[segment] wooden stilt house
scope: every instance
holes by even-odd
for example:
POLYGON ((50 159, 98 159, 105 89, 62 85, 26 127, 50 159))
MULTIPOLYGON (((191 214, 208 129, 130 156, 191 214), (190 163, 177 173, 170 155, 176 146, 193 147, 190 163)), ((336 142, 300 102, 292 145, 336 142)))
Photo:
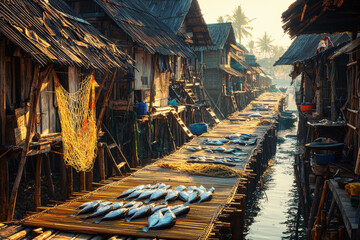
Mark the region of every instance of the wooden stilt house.
MULTIPOLYGON (((295 170, 301 205, 305 220, 307 236, 308 239, 360 239, 358 204, 354 199, 356 194, 353 188, 357 183, 348 183, 348 178, 356 179, 360 175, 359 126, 359 83, 359 32, 360 2, 355 0, 333 1, 324 0, 320 1, 311 0, 306 2, 296 1, 283 13, 284 29, 292 37, 297 37, 296 41, 310 42, 315 39, 315 43, 307 49, 302 47, 298 54, 310 54, 314 56, 294 64, 293 78, 302 72, 299 102, 310 101, 316 106, 315 110, 304 111, 299 127, 301 131, 308 129, 307 134, 301 138, 306 146, 297 158, 295 170), (337 141, 338 148, 331 146, 323 146, 321 150, 328 156, 334 156, 332 160, 326 157, 327 162, 321 162, 319 156, 320 150, 313 147, 313 140, 319 137, 325 138, 330 136, 337 141), (325 46, 329 39, 317 35, 326 34, 333 42, 341 33, 335 36, 330 34, 351 32, 351 36, 346 34, 347 39, 350 43, 337 44, 325 46), (318 50, 315 55, 314 50, 318 50)), ((291 55, 290 48, 280 61, 286 61, 285 55, 291 55)))
MULTIPOLYGON (((17 1, 0 1, 0 81, 1 89, 0 96, 1 144, 1 181, 0 185, 1 201, 0 220, 9 220, 13 218, 17 197, 24 198, 23 192, 18 192, 20 183, 24 173, 28 181, 35 182, 34 201, 33 209, 41 206, 41 170, 43 164, 49 190, 48 195, 54 194, 54 186, 52 178, 52 169, 51 152, 61 153, 61 131, 57 114, 57 102, 55 97, 53 76, 57 76, 61 84, 71 92, 76 91, 79 83, 83 76, 95 71, 102 73, 116 69, 124 69, 132 65, 131 58, 103 36, 93 27, 88 22, 73 15, 70 9, 65 3, 60 0, 43 1, 31 0, 17 1), (25 165, 27 159, 36 161, 25 165)), ((61 191, 66 195, 72 193, 72 179, 66 178, 66 170, 70 174, 71 168, 65 169, 65 164, 61 160, 56 165, 56 174, 59 170, 65 172, 61 178, 61 191)), ((22 209, 28 210, 26 206, 22 204, 22 209)), ((20 211, 15 217, 21 217, 20 211)))
POLYGON ((115 83, 115 88, 109 104, 109 112, 107 126, 116 141, 124 147, 126 156, 130 159, 133 167, 148 163, 151 158, 160 156, 176 148, 192 135, 186 125, 192 122, 191 112, 187 113, 185 106, 179 104, 175 107, 168 106, 169 98, 169 87, 170 79, 180 79, 184 72, 184 59, 194 56, 194 52, 188 45, 182 35, 177 33, 157 17, 153 15, 143 1, 137 0, 123 0, 119 1, 111 0, 88 1, 74 0, 68 0, 69 4, 84 18, 95 26, 107 37, 123 48, 130 55, 135 59, 136 65, 132 74, 115 83), (134 107, 139 106, 147 106, 147 110, 138 113, 134 107))
POLYGON ((234 92, 238 92, 244 94, 245 87, 239 84, 240 79, 244 79, 245 75, 231 67, 231 62, 234 61, 242 64, 245 59, 239 55, 245 53, 245 51, 237 46, 233 29, 231 23, 220 23, 216 24, 207 24, 213 43, 213 45, 209 47, 197 47, 196 49, 199 59, 199 63, 204 64, 205 69, 204 74, 204 85, 208 92, 211 98, 226 115, 238 110, 238 106, 244 106, 245 97, 239 95, 239 99, 235 99, 234 92))

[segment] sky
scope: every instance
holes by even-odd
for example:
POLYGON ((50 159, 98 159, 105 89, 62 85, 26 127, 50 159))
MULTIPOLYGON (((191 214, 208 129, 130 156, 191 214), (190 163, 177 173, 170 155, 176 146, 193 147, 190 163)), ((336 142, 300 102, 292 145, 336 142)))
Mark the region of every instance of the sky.
MULTIPOLYGON (((295 0, 198 0, 205 20, 207 24, 212 23, 216 23, 217 17, 229 14, 231 15, 234 9, 240 4, 247 17, 250 19, 256 18, 251 22, 250 26, 253 27, 252 34, 252 40, 256 41, 259 38, 263 36, 265 32, 271 35, 272 39, 274 39, 273 45, 278 45, 286 47, 290 46, 292 41, 287 34, 285 34, 282 28, 281 15, 295 0)), ((250 38, 245 38, 241 43, 246 46, 250 38)))

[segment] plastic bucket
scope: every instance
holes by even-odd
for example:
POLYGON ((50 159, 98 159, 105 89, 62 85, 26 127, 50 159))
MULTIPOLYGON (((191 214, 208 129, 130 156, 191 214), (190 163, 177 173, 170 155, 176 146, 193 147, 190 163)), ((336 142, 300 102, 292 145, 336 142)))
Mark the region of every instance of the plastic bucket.
POLYGON ((192 124, 189 126, 189 130, 195 135, 199 135, 208 131, 208 125, 205 123, 194 123, 196 124, 192 124))
POLYGON ((302 112, 306 112, 308 110, 314 109, 317 107, 313 104, 307 103, 302 103, 301 106, 301 110, 302 112))
POLYGON ((146 115, 147 113, 147 103, 140 102, 136 104, 136 106, 135 110, 138 115, 146 115))

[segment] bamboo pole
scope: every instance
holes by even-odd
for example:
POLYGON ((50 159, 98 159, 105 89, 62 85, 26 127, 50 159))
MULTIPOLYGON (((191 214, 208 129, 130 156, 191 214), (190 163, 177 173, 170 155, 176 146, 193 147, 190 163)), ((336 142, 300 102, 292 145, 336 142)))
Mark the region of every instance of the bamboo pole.
POLYGON ((28 120, 26 135, 24 147, 23 146, 19 167, 15 181, 12 190, 10 198, 8 213, 7 220, 12 221, 15 208, 18 189, 19 187, 23 172, 26 161, 27 152, 29 151, 29 148, 31 133, 34 128, 35 123, 36 113, 38 103, 40 95, 40 90, 51 69, 52 69, 52 65, 49 65, 46 70, 44 77, 40 78, 39 73, 40 75, 40 65, 36 65, 34 72, 33 82, 31 87, 30 94, 30 103, 29 122, 28 120))

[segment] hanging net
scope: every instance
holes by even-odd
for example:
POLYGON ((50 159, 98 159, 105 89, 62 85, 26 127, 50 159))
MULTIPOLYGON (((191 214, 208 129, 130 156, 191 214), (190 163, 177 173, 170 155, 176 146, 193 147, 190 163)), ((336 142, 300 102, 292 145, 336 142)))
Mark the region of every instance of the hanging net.
POLYGON ((72 166, 77 171, 88 171, 92 169, 93 163, 96 156, 97 142, 97 135, 95 113, 95 80, 92 75, 87 77, 80 83, 79 90, 74 93, 70 93, 63 88, 58 79, 55 73, 54 74, 55 89, 58 105, 58 109, 62 132, 61 130, 62 136, 64 160, 66 164, 72 166))

